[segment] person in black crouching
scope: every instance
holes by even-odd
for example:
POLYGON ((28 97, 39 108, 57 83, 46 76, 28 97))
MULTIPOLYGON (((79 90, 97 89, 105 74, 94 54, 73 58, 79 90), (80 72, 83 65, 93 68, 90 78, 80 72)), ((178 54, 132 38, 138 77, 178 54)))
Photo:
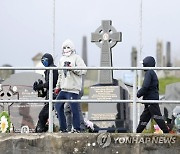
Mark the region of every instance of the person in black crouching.
MULTIPOLYGON (((153 118, 159 126, 161 130, 165 133, 168 133, 169 131, 167 125, 166 125, 160 110, 159 104, 157 103, 153 103, 149 104, 145 103, 144 105, 145 107, 140 117, 140 121, 139 123, 136 131, 137 133, 141 133, 144 129, 151 118, 153 118)), ((143 87, 139 89, 137 93, 137 97, 139 98, 143 96, 143 100, 159 100, 159 83, 158 78, 154 70, 143 70, 145 71, 145 75, 144 80, 142 86, 143 87)), ((155 60, 153 57, 149 56, 143 59, 143 67, 155 67, 155 60)))

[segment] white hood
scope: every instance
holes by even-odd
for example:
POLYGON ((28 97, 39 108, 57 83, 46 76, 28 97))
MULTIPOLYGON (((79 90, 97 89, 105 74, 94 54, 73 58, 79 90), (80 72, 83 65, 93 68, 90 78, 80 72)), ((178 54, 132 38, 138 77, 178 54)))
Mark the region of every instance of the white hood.
POLYGON ((75 47, 72 41, 68 39, 64 41, 62 45, 62 55, 65 56, 70 56, 74 51, 75 53, 75 47), (69 47, 69 49, 64 49, 65 47, 69 47))

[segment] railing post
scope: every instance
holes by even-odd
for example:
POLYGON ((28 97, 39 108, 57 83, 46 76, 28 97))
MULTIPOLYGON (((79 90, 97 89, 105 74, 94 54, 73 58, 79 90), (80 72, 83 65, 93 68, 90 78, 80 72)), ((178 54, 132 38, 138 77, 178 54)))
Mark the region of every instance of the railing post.
POLYGON ((52 133, 53 131, 53 123, 52 112, 52 108, 53 102, 52 104, 53 96, 52 98, 53 86, 53 70, 50 70, 49 77, 49 128, 48 132, 52 133))
POLYGON ((137 86, 137 70, 134 70, 134 75, 133 90, 133 133, 137 132, 136 131, 137 124, 135 123, 137 122, 136 119, 137 121, 136 115, 137 117, 136 110, 136 100, 137 86))

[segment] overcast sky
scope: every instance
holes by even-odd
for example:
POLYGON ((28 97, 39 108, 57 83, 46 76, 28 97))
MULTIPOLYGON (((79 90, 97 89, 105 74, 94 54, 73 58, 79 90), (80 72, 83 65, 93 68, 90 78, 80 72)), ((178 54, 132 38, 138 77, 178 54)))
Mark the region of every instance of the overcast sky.
MULTIPOLYGON (((139 49, 140 45, 140 4, 141 0, 63 0, 56 0, 55 7, 56 12, 55 25, 56 30, 55 37, 55 63, 57 63, 61 55, 61 45, 64 40, 68 38, 74 42, 77 51, 81 56, 82 48, 82 37, 87 35, 88 57, 88 62, 89 66, 100 66, 100 49, 93 43, 91 43, 91 33, 95 31, 101 24, 101 20, 112 20, 112 24, 115 29, 123 34, 122 41, 115 46, 112 50, 113 56, 113 66, 120 67, 128 67, 131 65, 130 58, 131 50, 133 46, 139 49)), ((7 64, 17 67, 21 66, 24 67, 32 67, 33 65, 32 58, 39 52, 45 53, 48 52, 53 53, 53 4, 54 0, 0 0, 0 66, 7 64)), ((179 17, 180 13, 180 0, 143 0, 142 15, 142 58, 149 55, 155 56, 156 47, 156 43, 158 39, 163 41, 164 49, 167 41, 171 42, 172 59, 173 58, 180 56, 180 21, 179 17)))

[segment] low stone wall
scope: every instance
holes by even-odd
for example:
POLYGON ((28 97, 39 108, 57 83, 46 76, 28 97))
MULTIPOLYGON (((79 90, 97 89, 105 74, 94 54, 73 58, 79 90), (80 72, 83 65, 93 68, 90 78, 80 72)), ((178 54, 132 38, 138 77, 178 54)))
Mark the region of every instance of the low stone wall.
POLYGON ((162 134, 163 135, 147 134, 128 134, 114 133, 110 134, 108 133, 97 133, 99 134, 93 133, 94 134, 88 133, 69 134, 67 133, 50 133, 38 134, 34 133, 30 134, 15 134, 0 134, 0 154, 180 154, 180 135, 162 134))

